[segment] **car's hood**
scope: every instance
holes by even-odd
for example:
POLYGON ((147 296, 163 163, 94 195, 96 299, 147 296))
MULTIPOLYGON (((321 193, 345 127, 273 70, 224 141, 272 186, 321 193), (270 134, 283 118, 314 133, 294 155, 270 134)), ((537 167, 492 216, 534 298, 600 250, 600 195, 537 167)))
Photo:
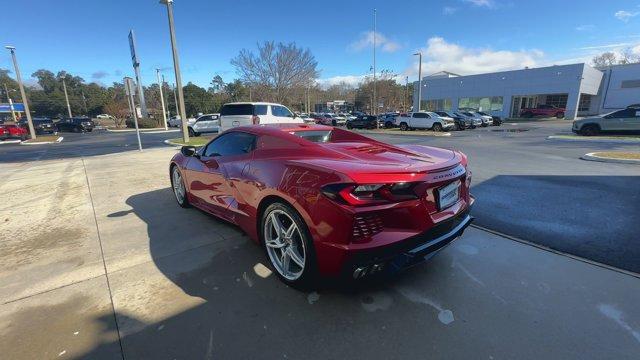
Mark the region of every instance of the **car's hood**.
POLYGON ((312 159, 306 159, 302 162, 308 165, 313 165, 331 169, 344 174, 357 181, 372 174, 413 174, 437 171, 455 166, 460 162, 460 156, 456 153, 449 150, 418 145, 395 146, 376 143, 354 142, 341 142, 318 144, 328 151, 328 155, 312 159))

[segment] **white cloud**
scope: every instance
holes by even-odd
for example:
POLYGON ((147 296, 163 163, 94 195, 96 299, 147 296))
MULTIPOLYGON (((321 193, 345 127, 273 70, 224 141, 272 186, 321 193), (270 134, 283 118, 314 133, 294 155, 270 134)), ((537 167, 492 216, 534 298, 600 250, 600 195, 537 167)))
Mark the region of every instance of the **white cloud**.
POLYGON ((495 6, 495 4, 493 0, 462 0, 465 2, 470 3, 476 6, 481 7, 486 7, 491 8, 495 6))
MULTIPOLYGON (((494 50, 487 48, 466 48, 460 45, 448 42, 444 39, 440 37, 433 37, 428 40, 426 48, 421 49, 423 56, 423 76, 440 71, 448 71, 464 75, 483 73, 524 68, 538 66, 543 59, 544 55, 541 50, 522 50, 518 51, 500 50, 494 50)), ((406 75, 417 76, 418 64, 415 64, 405 72, 406 75)))
POLYGON ((595 26, 591 24, 587 24, 583 25, 580 25, 575 28, 576 31, 591 31, 595 29, 595 26))
POLYGON ((622 21, 627 22, 629 21, 629 19, 638 15, 640 15, 640 12, 632 12, 624 10, 619 10, 613 15, 617 18, 622 21))
POLYGON ((631 43, 612 43, 614 44, 597 45, 593 46, 589 46, 578 48, 581 50, 597 50, 602 49, 619 48, 631 45, 631 43))
POLYGON ((448 6, 445 6, 442 11, 444 15, 451 15, 457 12, 457 8, 448 6))
POLYGON ((317 79, 316 82, 319 86, 325 89, 333 85, 338 85, 344 83, 350 86, 355 87, 364 81, 367 75, 344 75, 342 76, 336 76, 328 78, 322 79, 317 79))
MULTIPOLYGON (((359 39, 350 44, 348 48, 352 51, 361 51, 367 48, 373 47, 374 39, 374 31, 368 31, 362 33, 359 39)), ((395 52, 401 48, 400 44, 389 39, 385 36, 379 32, 375 32, 375 37, 376 47, 381 48, 385 52, 395 52)))

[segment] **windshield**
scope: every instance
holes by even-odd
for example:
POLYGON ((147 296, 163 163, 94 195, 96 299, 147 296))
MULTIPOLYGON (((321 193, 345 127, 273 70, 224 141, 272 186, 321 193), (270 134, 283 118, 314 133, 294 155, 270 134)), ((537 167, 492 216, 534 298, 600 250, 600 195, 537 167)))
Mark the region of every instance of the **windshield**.
POLYGON ((312 142, 321 143, 325 143, 330 141, 331 135, 332 130, 313 130, 311 131, 299 131, 289 132, 292 134, 300 137, 312 142))

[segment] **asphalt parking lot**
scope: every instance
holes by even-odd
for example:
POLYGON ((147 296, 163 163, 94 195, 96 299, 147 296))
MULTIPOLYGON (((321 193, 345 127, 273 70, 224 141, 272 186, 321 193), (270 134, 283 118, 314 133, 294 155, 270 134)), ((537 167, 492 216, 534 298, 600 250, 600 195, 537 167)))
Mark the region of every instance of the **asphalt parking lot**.
MULTIPOLYGON (((638 277, 553 253, 476 228, 470 228, 463 237, 428 262, 388 282, 356 288, 332 287, 304 294, 284 286, 267 268, 263 252, 234 227, 194 209, 179 209, 170 191, 166 165, 174 150, 161 143, 178 133, 142 134, 145 152, 136 151, 135 134, 98 132, 93 134, 71 134, 63 144, 30 147, 6 145, 0 148, 0 189, 5 201, 1 204, 0 279, 0 354, 9 359, 60 358, 327 358, 336 356, 354 358, 516 358, 635 359, 640 351, 640 281, 638 277)), ((545 140, 546 135, 563 130, 563 124, 553 123, 516 133, 500 131, 508 126, 456 133, 451 138, 375 135, 382 140, 399 143, 418 143, 463 149, 469 156, 473 169, 477 224, 511 235, 579 255, 580 251, 607 249, 618 266, 632 270, 639 256, 632 223, 636 213, 639 167, 577 160, 587 150, 627 148, 631 145, 565 143, 545 140), (617 222, 604 225, 602 218, 617 222)))

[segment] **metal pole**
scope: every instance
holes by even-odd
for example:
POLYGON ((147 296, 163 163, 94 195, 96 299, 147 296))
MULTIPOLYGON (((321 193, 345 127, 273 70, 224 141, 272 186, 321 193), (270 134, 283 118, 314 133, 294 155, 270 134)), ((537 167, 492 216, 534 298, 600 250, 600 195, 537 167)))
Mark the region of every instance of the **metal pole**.
POLYGON ((3 83, 5 91, 5 93, 7 97, 7 99, 10 105, 10 109, 12 117, 14 122, 17 122, 16 116, 15 114, 12 100, 9 95, 8 89, 6 83, 3 83))
POLYGON ((125 80, 125 89, 129 96, 130 102, 132 106, 133 111, 133 115, 136 132, 138 144, 139 151, 142 151, 142 148, 140 134, 138 124, 137 112, 135 107, 134 92, 135 92, 134 87, 132 83, 132 79, 127 77, 125 80))
POLYGON ((14 66, 16 74, 16 78, 18 83, 24 107, 31 139, 36 139, 36 133, 33 124, 28 104, 28 100, 26 94, 22 81, 20 72, 15 53, 15 47, 9 46, 5 46, 11 53, 14 66))
POLYGON ((83 104, 85 115, 89 114, 88 113, 88 111, 85 95, 83 91, 81 93, 83 104))
POLYGON ((177 92, 178 90, 179 109, 181 118, 183 137, 183 142, 188 143, 189 139, 188 126, 185 108, 183 91, 179 63, 179 59, 175 34, 173 11, 173 0, 161 0, 161 3, 166 4, 168 17, 170 34, 175 73, 177 92))
POLYGON ((180 114, 178 106, 178 102, 176 92, 176 88, 174 83, 173 86, 174 101, 176 112, 176 116, 180 117, 180 114))
POLYGON ((71 109, 67 92, 66 83, 64 79, 62 79, 64 93, 65 95, 66 103, 68 111, 69 118, 73 118, 71 109))
POLYGON ((159 86, 161 102, 162 107, 162 111, 164 123, 165 130, 168 130, 167 119, 163 94, 163 92, 162 88, 163 84, 160 80, 160 69, 156 69, 157 77, 159 86))
POLYGON ((405 112, 407 112, 407 108, 408 92, 408 76, 406 76, 405 79, 405 94, 403 102, 403 108, 405 112))
MULTIPOLYGON (((377 99, 376 78, 376 39, 377 33, 376 35, 377 27, 377 11, 374 7, 374 21, 373 44, 373 101, 374 107, 372 115, 377 115, 377 99)), ((379 127, 379 122, 376 121, 378 129, 379 127)))
MULTIPOLYGON (((423 53, 419 52, 414 54, 419 56, 419 75, 418 73, 419 79, 418 98, 417 112, 421 111, 421 103, 422 95, 421 97, 422 89, 422 77, 421 72, 422 58, 422 54, 423 53)), ((413 108, 414 112, 416 111, 415 107, 414 109, 413 108)))

